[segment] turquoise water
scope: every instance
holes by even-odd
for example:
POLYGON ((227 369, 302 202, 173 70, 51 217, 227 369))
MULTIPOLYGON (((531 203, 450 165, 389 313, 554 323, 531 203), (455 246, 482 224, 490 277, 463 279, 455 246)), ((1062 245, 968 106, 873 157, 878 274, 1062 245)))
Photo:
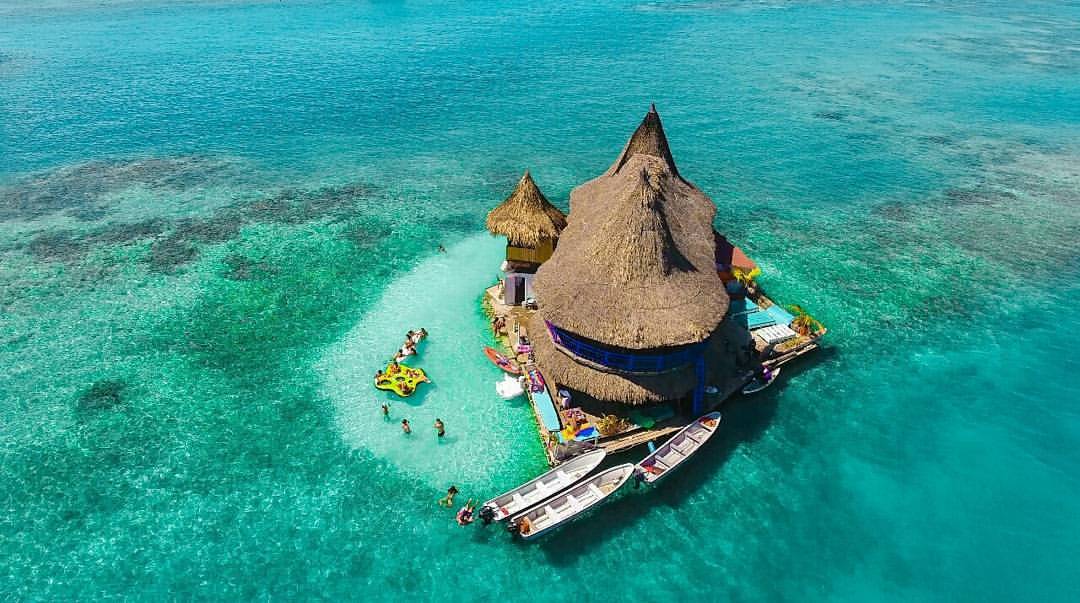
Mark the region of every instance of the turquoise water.
POLYGON ((0 366, 0 592, 13 599, 129 598, 518 600, 571 596, 647 600, 1075 600, 1080 594, 1080 421, 1074 335, 1080 327, 1080 6, 1074 3, 504 2, 0 2, 0 366), (776 298, 804 305, 830 327, 829 350, 785 373, 781 386, 725 408, 724 430, 704 456, 658 490, 626 493, 588 521, 534 545, 513 544, 500 531, 459 528, 435 502, 452 480, 466 497, 487 497, 541 470, 543 460, 528 408, 495 397, 496 370, 484 361, 480 290, 495 278, 500 243, 482 232, 482 218, 529 167, 548 196, 564 207, 571 187, 605 170, 653 100, 658 105, 681 171, 717 201, 719 227, 763 265, 763 283, 776 298), (367 380, 408 328, 431 330, 420 362, 435 384, 391 412, 414 422, 412 437, 382 419, 367 380), (447 422, 448 440, 439 443, 430 426, 436 416, 447 422))

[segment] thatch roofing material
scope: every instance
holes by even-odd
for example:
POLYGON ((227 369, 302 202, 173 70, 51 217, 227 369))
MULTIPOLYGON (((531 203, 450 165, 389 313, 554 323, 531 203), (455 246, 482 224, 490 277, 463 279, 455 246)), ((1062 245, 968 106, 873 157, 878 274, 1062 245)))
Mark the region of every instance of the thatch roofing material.
POLYGON ((615 173, 598 177, 571 192, 572 217, 553 256, 537 272, 535 288, 541 314, 557 326, 594 341, 628 349, 650 349, 698 343, 708 337, 724 317, 729 301, 716 271, 712 222, 716 209, 710 198, 672 172, 669 162, 660 157, 638 154, 629 158, 615 173))
MULTIPOLYGON (((697 382, 693 364, 663 374, 635 375, 607 372, 579 363, 558 349, 546 334, 542 316, 534 314, 527 330, 535 335, 532 340, 536 361, 559 387, 567 387, 597 399, 637 405, 678 399, 691 393, 697 382)), ((724 384, 735 372, 735 364, 740 348, 746 344, 747 332, 733 323, 723 323, 710 340, 706 350, 707 383, 724 384)))
POLYGON ((557 208, 549 202, 532 179, 530 174, 527 170, 513 192, 504 202, 490 211, 486 221, 486 227, 492 234, 506 236, 511 244, 534 248, 544 239, 556 239, 567 225, 566 216, 557 208))
POLYGON ((652 104, 649 111, 637 129, 630 138, 616 162, 607 171, 606 175, 611 176, 617 174, 633 156, 638 154, 649 155, 662 159, 667 165, 671 173, 676 177, 681 178, 676 167, 661 121, 654 104, 652 104))

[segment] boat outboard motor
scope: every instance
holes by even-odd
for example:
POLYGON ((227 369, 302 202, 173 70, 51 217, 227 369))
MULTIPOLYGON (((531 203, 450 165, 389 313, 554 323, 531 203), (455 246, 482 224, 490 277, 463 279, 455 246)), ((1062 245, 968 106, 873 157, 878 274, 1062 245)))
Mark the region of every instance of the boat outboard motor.
POLYGON ((483 525, 490 525, 494 521, 495 515, 495 510, 489 506, 484 505, 480 510, 479 515, 483 525))

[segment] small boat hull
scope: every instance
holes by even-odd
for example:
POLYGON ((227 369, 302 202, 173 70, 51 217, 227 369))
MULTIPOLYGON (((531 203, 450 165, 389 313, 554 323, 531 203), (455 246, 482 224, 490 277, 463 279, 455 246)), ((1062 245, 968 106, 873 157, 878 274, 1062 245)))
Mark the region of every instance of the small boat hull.
POLYGON ((520 367, 512 360, 501 354, 496 350, 488 346, 484 348, 484 352, 488 359, 499 368, 510 374, 518 375, 522 372, 520 367))
POLYGON ((641 479, 647 483, 655 483, 668 475, 680 466, 702 447, 718 430, 721 417, 720 412, 712 412, 699 418, 682 429, 636 465, 635 469, 641 479))
POLYGON ((481 507, 493 510, 492 521, 501 521, 560 493, 580 481, 600 464, 606 456, 606 451, 598 448, 568 460, 557 467, 513 489, 485 502, 481 507))
POLYGON ((627 463, 610 468, 587 479, 557 495, 511 518, 512 526, 516 527, 518 536, 524 540, 534 540, 581 517, 589 510, 604 502, 628 481, 634 472, 634 465, 627 463))
POLYGON ((744 395, 748 395, 759 392, 767 388, 775 382, 780 374, 782 368, 777 368, 772 371, 772 375, 770 379, 764 382, 759 379, 755 379, 742 388, 741 392, 744 395))

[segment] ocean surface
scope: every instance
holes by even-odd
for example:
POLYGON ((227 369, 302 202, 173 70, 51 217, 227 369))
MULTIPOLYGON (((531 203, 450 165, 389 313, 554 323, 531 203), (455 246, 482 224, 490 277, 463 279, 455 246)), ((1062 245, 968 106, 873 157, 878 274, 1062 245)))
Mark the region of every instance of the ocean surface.
POLYGON ((0 0, 0 600, 187 599, 750 601, 1075 601, 1080 599, 1080 161, 1080 4, 1073 2, 643 2, 69 1, 0 0), (479 352, 488 339, 479 294, 496 279, 502 243, 483 232, 483 218, 528 167, 551 200, 564 207, 572 187, 604 171, 652 103, 658 104, 680 171, 717 202, 717 226, 762 265, 764 287, 783 303, 800 303, 829 327, 826 350, 785 371, 779 386, 726 405, 723 429, 700 457, 660 488, 626 492, 588 519, 534 544, 513 543, 501 529, 462 528, 435 502, 453 482, 467 498, 485 499, 541 471, 544 461, 529 408, 494 396, 497 372, 479 352), (432 332, 419 361, 435 383, 382 417, 370 377, 412 327, 432 332), (436 416, 448 425, 444 441, 430 427, 436 416), (415 433, 401 434, 399 418, 410 418, 415 433))

